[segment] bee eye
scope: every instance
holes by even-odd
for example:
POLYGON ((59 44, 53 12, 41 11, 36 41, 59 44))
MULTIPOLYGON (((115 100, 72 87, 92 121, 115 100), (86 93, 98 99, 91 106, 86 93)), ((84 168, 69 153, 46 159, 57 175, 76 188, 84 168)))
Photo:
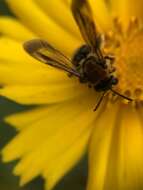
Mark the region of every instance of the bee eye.
POLYGON ((118 79, 115 77, 113 77, 112 80, 112 84, 115 85, 118 83, 118 79))

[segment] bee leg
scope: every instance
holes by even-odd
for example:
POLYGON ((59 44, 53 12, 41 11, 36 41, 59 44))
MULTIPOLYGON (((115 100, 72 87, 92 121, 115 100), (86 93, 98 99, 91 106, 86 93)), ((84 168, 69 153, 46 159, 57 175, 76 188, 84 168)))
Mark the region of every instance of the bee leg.
POLYGON ((80 83, 87 83, 88 82, 86 77, 81 74, 81 77, 79 79, 80 83))
POLYGON ((68 73, 67 75, 70 79, 73 75, 72 73, 68 73))
POLYGON ((86 82, 84 78, 79 78, 80 83, 85 83, 86 82))
POLYGON ((111 67, 111 70, 110 68, 109 73, 112 73, 116 71, 116 68, 115 67, 111 67))
POLYGON ((107 55, 103 58, 109 60, 110 60, 110 64, 112 65, 114 63, 115 59, 115 57, 110 55, 107 55))
POLYGON ((79 64, 76 68, 76 69, 79 73, 82 67, 82 63, 80 66, 79 64))
POLYGON ((90 84, 87 85, 89 86, 87 87, 92 88, 92 85, 90 84))

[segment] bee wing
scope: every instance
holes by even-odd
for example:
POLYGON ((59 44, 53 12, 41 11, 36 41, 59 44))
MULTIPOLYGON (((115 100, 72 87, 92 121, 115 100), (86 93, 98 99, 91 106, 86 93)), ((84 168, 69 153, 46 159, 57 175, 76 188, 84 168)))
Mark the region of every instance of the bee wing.
POLYGON ((78 25, 82 35, 87 44, 91 46, 95 51, 97 48, 97 41, 98 35, 97 37, 96 27, 93 20, 92 12, 90 6, 87 1, 88 0, 72 0, 72 4, 71 7, 73 15, 78 25))
POLYGON ((61 70, 63 70, 74 75, 78 77, 80 77, 80 74, 69 65, 71 65, 71 61, 64 55, 59 51, 50 45, 47 41, 39 39, 36 39, 32 40, 25 42, 23 46, 26 52, 32 56, 33 57, 40 61, 53 67, 57 68, 61 70))

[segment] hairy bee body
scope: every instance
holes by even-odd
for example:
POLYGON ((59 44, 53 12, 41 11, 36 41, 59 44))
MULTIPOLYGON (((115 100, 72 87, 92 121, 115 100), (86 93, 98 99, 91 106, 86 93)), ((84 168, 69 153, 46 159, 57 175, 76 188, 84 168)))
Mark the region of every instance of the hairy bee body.
POLYGON ((112 86, 113 85, 117 84, 118 81, 117 78, 112 75, 106 63, 106 58, 102 57, 101 59, 97 54, 93 53, 91 47, 87 45, 83 45, 78 49, 73 57, 72 62, 73 64, 76 68, 77 72, 79 72, 81 77, 80 78, 80 82, 83 83, 87 83, 91 86, 93 86, 96 91, 102 91, 109 90, 112 86))

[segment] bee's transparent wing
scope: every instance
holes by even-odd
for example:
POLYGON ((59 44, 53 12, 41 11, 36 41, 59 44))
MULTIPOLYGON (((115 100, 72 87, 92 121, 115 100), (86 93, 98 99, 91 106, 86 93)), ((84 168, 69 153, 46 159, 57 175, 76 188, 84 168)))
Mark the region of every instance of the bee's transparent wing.
POLYGON ((35 39, 25 42, 23 46, 26 52, 38 60, 45 63, 46 64, 59 69, 62 70, 63 70, 74 75, 78 77, 80 77, 80 74, 74 69, 69 65, 71 65, 71 61, 64 55, 59 51, 50 45, 47 41, 39 39, 35 39))
POLYGON ((98 43, 99 40, 96 40, 100 37, 97 34, 96 27, 93 18, 91 9, 89 4, 87 0, 72 0, 71 8, 72 10, 73 15, 76 21, 82 35, 87 44, 91 46, 95 50, 97 49, 98 43))

